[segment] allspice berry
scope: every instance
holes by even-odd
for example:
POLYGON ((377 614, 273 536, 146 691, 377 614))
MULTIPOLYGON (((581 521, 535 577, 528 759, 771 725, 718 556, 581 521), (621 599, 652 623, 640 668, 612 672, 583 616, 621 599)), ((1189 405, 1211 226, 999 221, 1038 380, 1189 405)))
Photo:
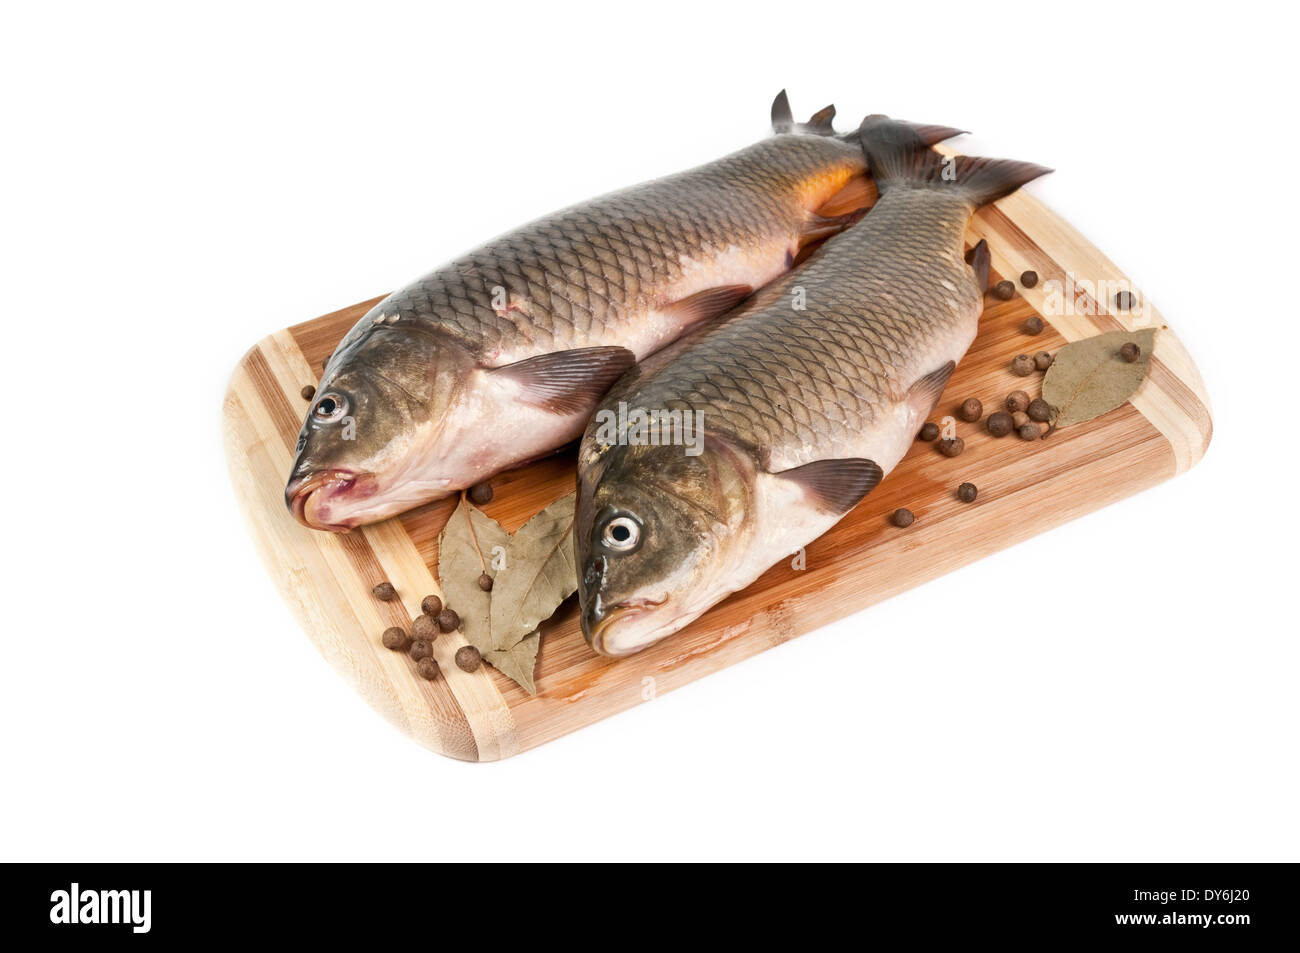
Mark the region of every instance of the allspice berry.
POLYGON ((480 667, 481 661, 481 655, 479 650, 475 646, 469 645, 460 647, 455 654, 455 663, 462 670, 466 672, 474 672, 480 667))
POLYGON ((1136 296, 1130 291, 1124 290, 1116 293, 1114 297, 1115 305, 1119 308, 1125 310, 1131 309, 1136 302, 1136 296))
POLYGON ((993 288, 991 292, 994 298, 1004 301, 1009 300, 1015 295, 1015 289, 1013 283, 1007 280, 1001 280, 993 288))
POLYGON ((303 387, 300 392, 302 398, 307 401, 311 401, 314 397, 317 389, 313 385, 309 384, 303 387))
POLYGON ((397 598, 397 592, 394 586, 390 582, 384 581, 373 587, 372 592, 375 597, 382 601, 391 601, 397 598))
POLYGON ((482 505, 491 501, 494 494, 490 483, 482 482, 471 487, 468 492, 468 496, 471 502, 477 505, 482 505))
POLYGON ((437 677, 439 673, 439 667, 435 660, 431 657, 424 657, 418 661, 417 666, 420 676, 427 680, 431 680, 437 677))
POLYGON ((1036 398, 1029 404, 1026 412, 1031 421, 1046 422, 1050 420, 1051 416, 1051 407, 1046 401, 1041 398, 1036 398))
POLYGON ((1021 426, 1017 431, 1020 438, 1027 441, 1037 440, 1041 434, 1040 426, 1034 422, 1030 421, 1021 426))
POLYGON ((1005 403, 1006 410, 1011 413, 1021 412, 1026 410, 1030 401, 1028 394, 1024 391, 1018 390, 1010 393, 1007 397, 1005 403))
POLYGON ((983 412, 982 403, 976 398, 972 397, 965 400, 959 408, 957 414, 959 418, 967 422, 974 422, 979 420, 983 412))
POLYGON ((460 627, 460 619, 457 613, 453 610, 448 608, 442 610, 438 615, 436 620, 438 627, 444 634, 455 630, 460 627))
POLYGON ((1023 287, 1027 288, 1031 288, 1035 287, 1039 279, 1037 273, 1032 270, 1025 270, 1020 277, 1020 282, 1023 287))
POLYGON ((1032 373, 1035 369, 1033 358, 1025 354, 1020 354, 1015 357, 1011 365, 1012 372, 1018 376, 1027 376, 1032 373))
POLYGON ((406 631, 399 627, 390 627, 384 631, 381 637, 382 644, 387 648, 393 650, 404 650, 408 647, 410 640, 406 631))
POLYGON ((975 500, 978 492, 975 485, 968 482, 964 482, 958 486, 957 494, 958 498, 963 502, 969 503, 975 500))
POLYGON ((436 595, 429 595, 424 598, 421 603, 421 608, 422 612, 431 617, 436 616, 442 609, 442 600, 436 595))
POLYGON ((915 520, 914 514, 908 508, 900 508, 895 510, 891 517, 891 521, 893 525, 900 528, 904 528, 913 524, 915 520))
POLYGON ((432 656, 432 644, 429 640, 421 639, 417 639, 411 643, 409 651, 411 658, 417 662, 432 656))
POLYGON ((422 614, 413 621, 411 627, 411 634, 413 639, 431 641, 437 638, 438 632, 434 619, 430 615, 422 614))
POLYGON ((1018 411, 1012 415, 1013 425, 1017 431, 1027 424, 1031 422, 1031 421, 1026 411, 1018 411))
POLYGON ((480 589, 484 591, 491 591, 493 584, 493 577, 484 571, 478 578, 477 583, 480 589))
POLYGON ((1031 335, 1036 335, 1041 333, 1045 325, 1043 319, 1037 315, 1033 315, 1026 319, 1021 326, 1021 331, 1026 334, 1031 335))
POLYGON ((1053 355, 1045 351, 1040 351, 1035 354, 1033 359, 1035 367, 1038 371, 1045 371, 1050 368, 1054 360, 1053 355))
POLYGON ((942 439, 938 445, 940 452, 947 457, 955 457, 962 453, 964 449, 964 440, 960 437, 942 439))
POLYGON ((1134 342, 1126 342, 1121 348, 1120 352, 1122 359, 1129 363, 1132 363, 1137 361, 1141 353, 1140 346, 1134 342))
POLYGON ((918 437, 921 441, 930 442, 938 438, 940 431, 938 425, 932 422, 926 422, 919 430, 918 437))
POLYGON ((1015 428, 1011 414, 1003 411, 999 411, 989 415, 986 424, 988 430, 991 435, 995 437, 1004 437, 1015 428))

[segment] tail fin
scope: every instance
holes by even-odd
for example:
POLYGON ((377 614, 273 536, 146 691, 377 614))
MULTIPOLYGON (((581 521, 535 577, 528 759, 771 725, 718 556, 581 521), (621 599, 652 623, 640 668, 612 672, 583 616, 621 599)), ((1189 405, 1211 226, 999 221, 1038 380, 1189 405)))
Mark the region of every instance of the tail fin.
POLYGON ((962 190, 976 207, 990 203, 1014 191, 1022 185, 1053 170, 1031 163, 1009 160, 962 156, 943 157, 928 147, 956 132, 942 127, 916 125, 882 116, 869 116, 860 128, 860 139, 870 169, 882 194, 891 188, 954 188, 962 190))

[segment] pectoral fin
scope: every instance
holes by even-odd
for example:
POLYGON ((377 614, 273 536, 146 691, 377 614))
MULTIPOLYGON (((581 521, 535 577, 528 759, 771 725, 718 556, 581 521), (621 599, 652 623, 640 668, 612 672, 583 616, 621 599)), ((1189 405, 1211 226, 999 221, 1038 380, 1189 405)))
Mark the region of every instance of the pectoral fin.
POLYGON ((991 264, 991 254, 986 239, 982 239, 966 254, 966 260, 974 272, 977 289, 982 294, 987 293, 991 264))
POLYGON ((884 476, 882 469, 872 460, 861 458, 820 460, 781 472, 773 475, 796 482, 821 509, 841 514, 851 509, 875 487, 884 476))
POLYGON ((591 410, 622 373, 635 365, 635 357, 630 350, 620 347, 594 347, 549 353, 498 368, 491 369, 488 373, 513 382, 520 388, 519 402, 559 415, 567 415, 591 410))

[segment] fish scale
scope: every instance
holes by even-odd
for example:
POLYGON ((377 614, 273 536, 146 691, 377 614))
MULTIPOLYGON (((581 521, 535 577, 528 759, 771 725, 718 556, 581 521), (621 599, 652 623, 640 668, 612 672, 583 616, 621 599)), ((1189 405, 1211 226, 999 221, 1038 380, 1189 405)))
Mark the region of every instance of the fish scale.
POLYGON ((799 271, 777 280, 754 306, 743 307, 710 332, 665 353, 658 363, 666 365, 619 399, 643 408, 690 409, 701 413, 707 435, 724 437, 757 452, 764 468, 774 454, 801 462, 852 454, 855 438, 890 410, 913 381, 944 362, 932 359, 932 340, 972 329, 983 304, 959 249, 970 207, 968 200, 937 191, 895 191, 883 196, 864 221, 831 241, 799 271), (804 288, 808 310, 796 311, 790 305, 794 288, 804 288))
POLYGON ((389 296, 375 310, 423 322, 455 335, 478 353, 491 353, 523 335, 554 350, 622 344, 624 325, 645 311, 666 304, 662 294, 683 278, 686 263, 729 248, 751 246, 779 235, 795 245, 807 216, 806 195, 831 190, 866 169, 859 149, 852 143, 829 136, 781 135, 706 167, 673 175, 561 212, 495 240, 389 296), (526 310, 502 313, 491 307, 495 287, 523 301, 526 310))

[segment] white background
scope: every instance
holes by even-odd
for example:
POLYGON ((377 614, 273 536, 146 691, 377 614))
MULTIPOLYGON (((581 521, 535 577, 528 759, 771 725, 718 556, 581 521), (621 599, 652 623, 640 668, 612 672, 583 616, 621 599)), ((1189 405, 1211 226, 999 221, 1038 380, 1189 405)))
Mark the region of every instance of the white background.
POLYGON ((1162 13, 1137 5, 655 3, 412 4, 10 5, 0 31, 5 533, 0 681, 0 857, 7 859, 415 858, 1300 859, 1296 573, 1296 142, 1290 29, 1241 3, 1200 13, 1181 3, 1162 13), (246 536, 225 472, 218 419, 227 376, 247 346, 270 331, 387 291, 489 237, 572 201, 714 158, 764 135, 771 96, 787 86, 799 118, 833 100, 843 128, 871 111, 973 129, 964 151, 1040 161, 1059 171, 1032 186, 1138 281, 1197 358, 1215 405, 1216 435, 1205 461, 1186 475, 677 692, 500 765, 463 765, 426 752, 384 722, 319 657, 280 600, 246 536))

